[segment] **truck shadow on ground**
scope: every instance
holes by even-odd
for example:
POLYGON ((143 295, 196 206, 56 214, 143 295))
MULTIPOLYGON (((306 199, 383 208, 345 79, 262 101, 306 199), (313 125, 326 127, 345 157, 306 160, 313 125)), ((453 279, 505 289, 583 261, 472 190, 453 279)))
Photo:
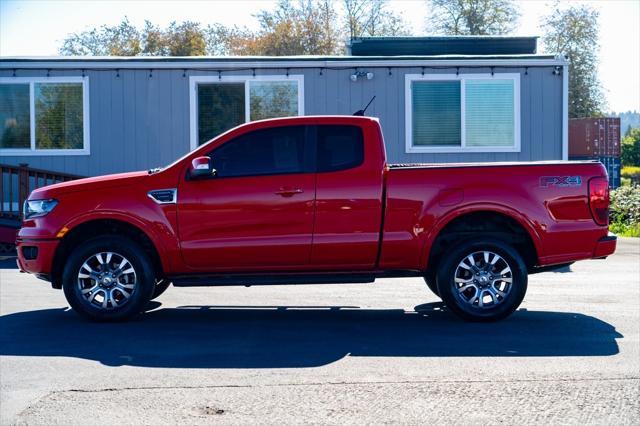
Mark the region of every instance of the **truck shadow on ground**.
POLYGON ((347 356, 408 357, 493 357, 600 356, 613 355, 619 352, 616 338, 623 338, 612 325, 593 317, 574 313, 544 312, 521 310, 504 321, 486 324, 468 323, 458 320, 439 303, 416 306, 415 311, 371 309, 335 306, 326 307, 262 306, 187 306, 151 310, 139 319, 123 323, 93 323, 85 321, 68 309, 51 309, 14 313, 0 317, 0 355, 38 356, 45 357, 62 356, 95 360, 110 366, 124 365, 172 368, 286 368, 323 366, 347 356))

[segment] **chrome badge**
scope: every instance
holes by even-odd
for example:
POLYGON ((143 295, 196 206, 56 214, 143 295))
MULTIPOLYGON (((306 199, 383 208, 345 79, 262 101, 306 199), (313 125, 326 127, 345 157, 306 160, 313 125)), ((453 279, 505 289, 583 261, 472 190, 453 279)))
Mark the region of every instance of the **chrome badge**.
POLYGON ((580 176, 544 176, 540 178, 540 187, 544 188, 553 187, 578 187, 582 185, 582 180, 580 176))

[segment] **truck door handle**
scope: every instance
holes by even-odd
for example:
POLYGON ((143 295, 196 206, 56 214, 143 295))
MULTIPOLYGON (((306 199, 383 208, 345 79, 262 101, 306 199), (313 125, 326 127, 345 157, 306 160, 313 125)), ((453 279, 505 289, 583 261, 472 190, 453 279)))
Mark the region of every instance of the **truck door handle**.
POLYGON ((283 187, 274 193, 283 197, 291 197, 296 194, 302 193, 304 192, 302 189, 298 188, 285 188, 283 187))

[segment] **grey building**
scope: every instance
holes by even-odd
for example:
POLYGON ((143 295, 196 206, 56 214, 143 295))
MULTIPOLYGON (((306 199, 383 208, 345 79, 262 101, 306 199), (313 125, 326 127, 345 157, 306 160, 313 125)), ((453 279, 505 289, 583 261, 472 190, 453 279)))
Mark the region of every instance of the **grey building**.
POLYGON ((224 130, 247 121, 278 116, 301 115, 351 114, 376 97, 366 114, 380 118, 389 162, 459 162, 557 160, 567 158, 567 62, 562 58, 535 54, 535 38, 465 38, 354 39, 349 56, 323 57, 142 57, 128 58, 110 57, 0 58, 0 163, 7 165, 27 164, 38 169, 87 176, 164 166, 224 130))

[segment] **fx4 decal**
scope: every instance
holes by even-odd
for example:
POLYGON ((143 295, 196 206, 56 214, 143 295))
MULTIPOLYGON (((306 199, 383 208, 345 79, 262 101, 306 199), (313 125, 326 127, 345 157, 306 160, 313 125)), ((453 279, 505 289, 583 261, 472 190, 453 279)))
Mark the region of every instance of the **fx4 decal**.
POLYGON ((544 188, 553 187, 578 187, 582 185, 582 181, 580 176, 544 176, 540 178, 540 187, 544 188))

